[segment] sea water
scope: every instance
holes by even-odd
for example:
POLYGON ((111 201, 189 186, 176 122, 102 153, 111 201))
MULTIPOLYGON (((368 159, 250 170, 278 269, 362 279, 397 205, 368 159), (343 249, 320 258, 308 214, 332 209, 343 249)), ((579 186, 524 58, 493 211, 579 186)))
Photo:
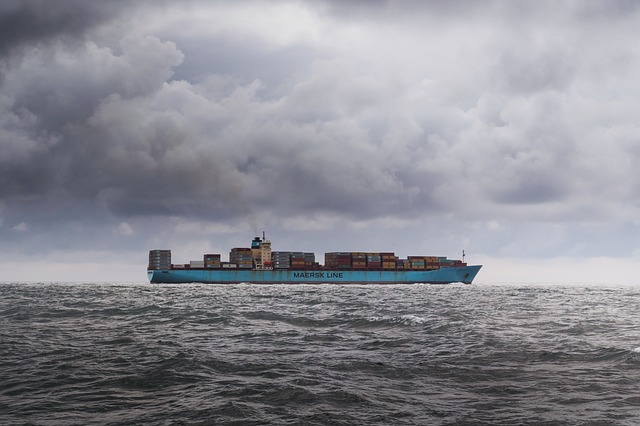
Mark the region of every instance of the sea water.
POLYGON ((69 425, 178 424, 431 425, 460 424, 640 424, 640 286, 499 284, 448 285, 153 285, 146 283, 4 283, 0 285, 0 424, 69 425))

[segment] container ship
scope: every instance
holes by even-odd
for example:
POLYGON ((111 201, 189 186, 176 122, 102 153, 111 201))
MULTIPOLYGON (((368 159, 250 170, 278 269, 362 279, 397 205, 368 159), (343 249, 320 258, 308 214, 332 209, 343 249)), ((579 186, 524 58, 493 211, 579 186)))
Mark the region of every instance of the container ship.
POLYGON ((324 254, 324 265, 317 263, 313 252, 271 251, 271 242, 262 236, 254 238, 250 247, 240 247, 232 248, 229 254, 229 261, 221 261, 221 254, 204 254, 202 260, 194 260, 187 264, 172 264, 171 250, 151 250, 149 254, 148 277, 151 283, 200 283, 223 284, 243 283, 266 284, 342 283, 347 284, 411 284, 415 283, 444 284, 460 282, 470 285, 483 265, 468 265, 462 260, 455 260, 437 256, 409 256, 403 260, 391 252, 329 252, 324 254))

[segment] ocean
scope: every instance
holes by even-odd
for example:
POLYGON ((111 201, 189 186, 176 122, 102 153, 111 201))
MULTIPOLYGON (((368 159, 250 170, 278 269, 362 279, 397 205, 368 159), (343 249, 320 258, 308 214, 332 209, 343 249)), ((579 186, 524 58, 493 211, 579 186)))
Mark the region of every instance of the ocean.
POLYGON ((155 285, 144 283, 1 283, 0 288, 0 424, 5 425, 210 425, 456 425, 461 424, 640 425, 640 285, 485 284, 453 285, 155 285))

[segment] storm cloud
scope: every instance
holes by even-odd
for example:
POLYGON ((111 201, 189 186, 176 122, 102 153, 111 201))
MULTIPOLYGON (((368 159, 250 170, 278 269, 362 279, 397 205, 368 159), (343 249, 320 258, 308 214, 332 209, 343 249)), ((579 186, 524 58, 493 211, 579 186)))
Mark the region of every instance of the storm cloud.
POLYGON ((25 48, 35 48, 46 45, 62 38, 64 43, 74 44, 78 38, 82 38, 85 32, 115 17, 122 2, 86 2, 79 0, 61 0, 54 3, 38 0, 6 0, 0 6, 0 57, 25 48))
POLYGON ((157 245, 199 250, 228 249, 222 245, 265 228, 292 245, 315 240, 306 250, 366 249, 369 244, 413 250, 456 251, 463 246, 483 257, 637 256, 640 182, 636 168, 640 155, 638 57, 639 10, 635 2, 368 2, 152 2, 15 1, 0 5, 0 233, 6 245, 1 250, 14 260, 37 250, 44 255, 61 250, 144 251, 157 245))

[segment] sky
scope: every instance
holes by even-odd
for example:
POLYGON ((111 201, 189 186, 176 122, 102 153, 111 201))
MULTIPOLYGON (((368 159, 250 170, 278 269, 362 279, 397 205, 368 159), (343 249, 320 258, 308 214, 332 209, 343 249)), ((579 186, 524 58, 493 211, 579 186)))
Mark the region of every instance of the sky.
POLYGON ((145 282, 149 249, 171 249, 175 264, 201 259, 203 253, 222 253, 225 260, 231 247, 245 247, 265 230, 274 250, 315 252, 321 263, 328 251, 392 251, 399 255, 436 255, 460 258, 464 249, 467 263, 484 265, 475 282, 638 283, 640 269, 640 3, 631 0, 493 1, 488 0, 408 1, 238 1, 8 0, 0 2, 0 281, 145 282))

